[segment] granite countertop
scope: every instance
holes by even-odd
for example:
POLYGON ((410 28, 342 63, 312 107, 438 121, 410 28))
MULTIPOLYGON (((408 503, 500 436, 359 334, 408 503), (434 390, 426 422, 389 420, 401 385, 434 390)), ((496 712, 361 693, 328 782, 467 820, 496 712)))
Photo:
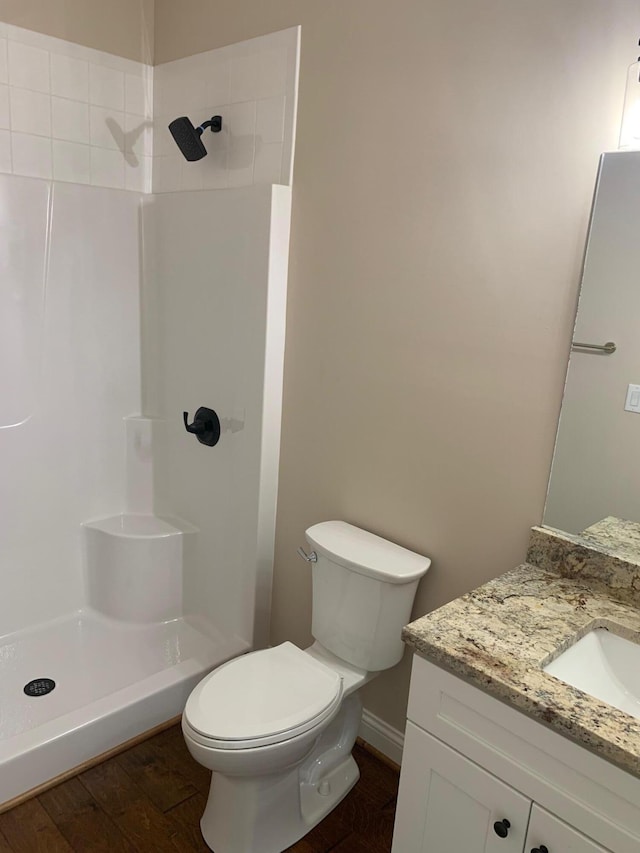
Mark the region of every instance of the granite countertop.
POLYGON ((595 627, 603 627, 640 644, 640 565, 627 554, 618 555, 610 535, 605 547, 589 539, 541 528, 533 528, 527 562, 408 625, 402 634, 405 642, 423 656, 536 719, 636 776, 640 776, 640 719, 635 718, 543 672, 542 667, 595 627))

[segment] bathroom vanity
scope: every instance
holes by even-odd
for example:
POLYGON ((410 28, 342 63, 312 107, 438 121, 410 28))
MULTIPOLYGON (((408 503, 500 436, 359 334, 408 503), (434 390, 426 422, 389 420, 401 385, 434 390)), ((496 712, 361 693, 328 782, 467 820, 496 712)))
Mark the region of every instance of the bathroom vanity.
MULTIPOLYGON (((409 625, 403 639, 415 650, 393 849, 393 853, 636 853, 640 848, 640 719, 608 702, 624 704, 625 698, 611 698, 605 681, 595 677, 602 653, 597 649, 568 667, 573 685, 544 671, 583 638, 615 634, 614 640, 640 642, 640 565, 628 555, 620 556, 606 537, 617 520, 611 519, 601 541, 534 527, 528 554, 528 562, 409 625)), ((631 658, 628 673, 639 672, 631 658)))

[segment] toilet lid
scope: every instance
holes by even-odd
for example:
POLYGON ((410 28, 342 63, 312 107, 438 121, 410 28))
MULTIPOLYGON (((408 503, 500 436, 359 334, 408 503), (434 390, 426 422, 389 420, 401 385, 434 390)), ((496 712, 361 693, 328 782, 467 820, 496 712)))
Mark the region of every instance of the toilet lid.
POLYGON ((331 715, 339 705, 342 698, 342 679, 337 672, 306 654, 291 643, 286 642, 276 647, 251 653, 237 658, 218 668, 197 685, 187 700, 184 715, 189 726, 209 741, 214 741, 223 748, 237 749, 248 748, 280 742, 309 730, 331 715))

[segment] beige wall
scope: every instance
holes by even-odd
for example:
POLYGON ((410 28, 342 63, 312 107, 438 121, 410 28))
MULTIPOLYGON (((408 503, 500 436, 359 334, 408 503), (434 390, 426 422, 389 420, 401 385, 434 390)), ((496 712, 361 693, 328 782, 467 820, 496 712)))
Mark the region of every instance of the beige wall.
POLYGON ((153 61, 153 0, 0 0, 0 21, 136 60, 148 63, 153 61))
MULTIPOLYGON (((348 520, 431 556, 434 564, 419 593, 414 614, 420 615, 523 560, 530 525, 540 523, 562 389, 583 245, 599 151, 616 144, 627 64, 633 58, 640 19, 639 0, 542 0, 538 2, 438 0, 269 0, 156 0, 156 63, 302 23, 302 55, 291 252, 284 413, 271 640, 307 643, 310 638, 310 581, 308 569, 295 554, 306 526, 329 517, 348 520)), ((396 727, 403 728, 408 678, 408 661, 377 679, 366 690, 366 707, 396 727)))

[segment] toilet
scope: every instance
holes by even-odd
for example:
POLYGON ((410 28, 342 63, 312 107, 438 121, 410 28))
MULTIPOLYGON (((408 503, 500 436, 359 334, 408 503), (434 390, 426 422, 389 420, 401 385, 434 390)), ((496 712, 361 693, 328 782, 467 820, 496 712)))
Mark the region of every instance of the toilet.
POLYGON ((275 647, 249 653, 220 666, 198 684, 188 698, 181 723, 187 747, 196 761, 213 771, 211 788, 200 826, 205 841, 215 853, 280 853, 305 835, 337 805, 357 782, 360 774, 351 753, 358 732, 362 708, 357 690, 380 672, 396 664, 404 654, 400 630, 409 620, 418 582, 431 565, 429 559, 342 521, 328 521, 311 526, 305 534, 312 553, 299 552, 312 566, 312 632, 315 642, 303 651, 288 641, 275 647))

